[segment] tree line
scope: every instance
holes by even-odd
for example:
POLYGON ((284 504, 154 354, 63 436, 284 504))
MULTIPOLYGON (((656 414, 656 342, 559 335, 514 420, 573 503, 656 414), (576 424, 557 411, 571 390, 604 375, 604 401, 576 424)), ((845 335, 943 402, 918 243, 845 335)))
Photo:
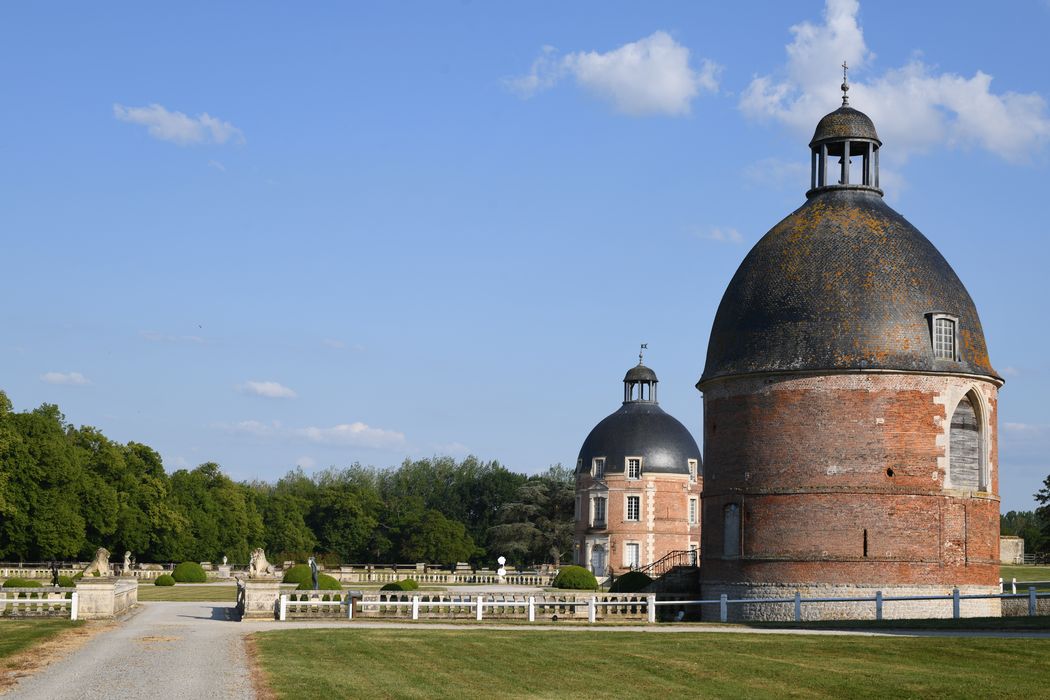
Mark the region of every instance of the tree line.
POLYGON ((235 482, 213 462, 167 474, 159 454, 144 443, 115 443, 93 427, 70 425, 55 404, 45 404, 34 410, 15 412, 6 394, 0 391, 0 561, 41 561, 89 558, 100 545, 116 555, 130 549, 140 562, 219 561, 225 554, 233 564, 246 564, 253 548, 262 546, 272 560, 300 560, 317 553, 327 565, 358 563, 389 564, 423 562, 447 566, 462 561, 490 565, 501 554, 518 566, 571 561, 574 502, 573 472, 558 465, 531 477, 507 469, 495 461, 443 458, 407 460, 397 468, 379 469, 358 464, 308 475, 298 468, 274 482, 235 482))

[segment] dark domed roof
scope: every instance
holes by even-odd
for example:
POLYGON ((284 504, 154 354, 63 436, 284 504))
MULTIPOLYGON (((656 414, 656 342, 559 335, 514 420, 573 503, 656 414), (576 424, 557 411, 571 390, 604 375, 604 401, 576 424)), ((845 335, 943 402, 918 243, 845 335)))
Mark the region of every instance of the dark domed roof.
POLYGON ((810 143, 811 147, 821 141, 846 138, 857 139, 867 139, 881 143, 878 137, 872 120, 865 114, 848 106, 844 106, 824 116, 817 125, 813 138, 810 143))
POLYGON ((628 382, 635 382, 640 381, 657 382, 658 380, 656 374, 652 369, 640 364, 628 370, 623 381, 628 382))
POLYGON ((684 425, 661 409, 658 404, 651 402, 627 402, 618 410, 600 422, 590 433, 584 442, 579 455, 581 462, 578 471, 590 472, 593 457, 602 457, 606 459, 606 474, 617 474, 625 472, 626 457, 642 457, 642 473, 675 473, 688 474, 688 460, 695 459, 701 464, 700 451, 694 438, 684 425))
POLYGON ((952 268, 932 243, 874 192, 845 188, 830 188, 819 193, 769 231, 748 254, 728 286, 715 317, 702 381, 744 373, 825 370, 902 370, 973 374, 998 378, 990 364, 983 332, 973 301, 952 268), (931 312, 958 316, 958 361, 934 358, 929 321, 931 312))

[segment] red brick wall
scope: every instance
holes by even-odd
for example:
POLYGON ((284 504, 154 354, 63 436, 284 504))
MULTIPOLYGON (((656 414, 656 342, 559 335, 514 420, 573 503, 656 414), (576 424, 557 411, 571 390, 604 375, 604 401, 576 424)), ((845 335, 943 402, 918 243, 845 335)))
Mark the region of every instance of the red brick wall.
POLYGON ((704 582, 908 585, 912 584, 995 585, 998 580, 998 512, 996 386, 990 382, 959 377, 873 373, 869 374, 814 376, 784 375, 773 377, 724 380, 705 387, 705 487, 703 495, 702 576, 704 582), (945 488, 947 431, 954 406, 970 390, 980 397, 990 489, 981 493, 945 488), (734 559, 723 556, 723 507, 730 502, 741 505, 741 550, 734 559))

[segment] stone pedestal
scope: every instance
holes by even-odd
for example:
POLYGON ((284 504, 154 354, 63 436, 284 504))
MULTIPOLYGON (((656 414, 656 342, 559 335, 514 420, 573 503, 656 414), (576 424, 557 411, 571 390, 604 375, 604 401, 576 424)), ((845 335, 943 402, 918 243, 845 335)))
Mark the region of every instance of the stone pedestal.
POLYGON ((274 620, 277 616, 277 608, 281 590, 281 582, 278 578, 271 579, 245 579, 244 584, 244 598, 242 616, 242 621, 253 620, 274 620))
POLYGON ((123 614, 137 604, 138 581, 134 579, 97 578, 79 580, 76 586, 78 601, 78 619, 111 619, 123 614))
POLYGON ((227 579, 231 578, 231 565, 219 565, 217 568, 217 577, 221 579, 227 579))

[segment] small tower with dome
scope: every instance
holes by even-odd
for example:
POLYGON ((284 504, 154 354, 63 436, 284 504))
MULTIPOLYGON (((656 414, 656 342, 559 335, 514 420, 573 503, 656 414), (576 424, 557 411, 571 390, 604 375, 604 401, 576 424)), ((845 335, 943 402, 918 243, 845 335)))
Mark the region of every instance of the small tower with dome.
MULTIPOLYGON (((749 251, 723 296, 713 324, 704 372, 697 386, 703 393, 705 458, 701 579, 704 598, 824 597, 945 595, 957 587, 966 595, 998 592, 999 528, 997 399, 1003 381, 991 366, 977 307, 953 269, 928 239, 884 201, 879 184, 879 140, 872 120, 849 105, 844 81, 842 106, 820 120, 811 141, 811 180, 806 203, 775 226, 749 251)), ((951 615, 951 603, 886 603, 886 617, 951 615)), ((870 603, 805 605, 806 616, 870 616, 870 603)), ((791 606, 731 605, 731 615, 747 619, 792 616, 791 606)), ((999 600, 970 600, 963 605, 963 615, 998 616, 999 600)))
POLYGON ((674 552, 697 552, 700 540, 700 494, 703 482, 701 453, 694 438, 684 425, 664 411, 657 402, 657 377, 655 371, 644 365, 641 352, 638 365, 629 369, 623 380, 623 403, 619 409, 598 423, 584 441, 576 464, 575 561, 600 577, 646 567, 674 552))

